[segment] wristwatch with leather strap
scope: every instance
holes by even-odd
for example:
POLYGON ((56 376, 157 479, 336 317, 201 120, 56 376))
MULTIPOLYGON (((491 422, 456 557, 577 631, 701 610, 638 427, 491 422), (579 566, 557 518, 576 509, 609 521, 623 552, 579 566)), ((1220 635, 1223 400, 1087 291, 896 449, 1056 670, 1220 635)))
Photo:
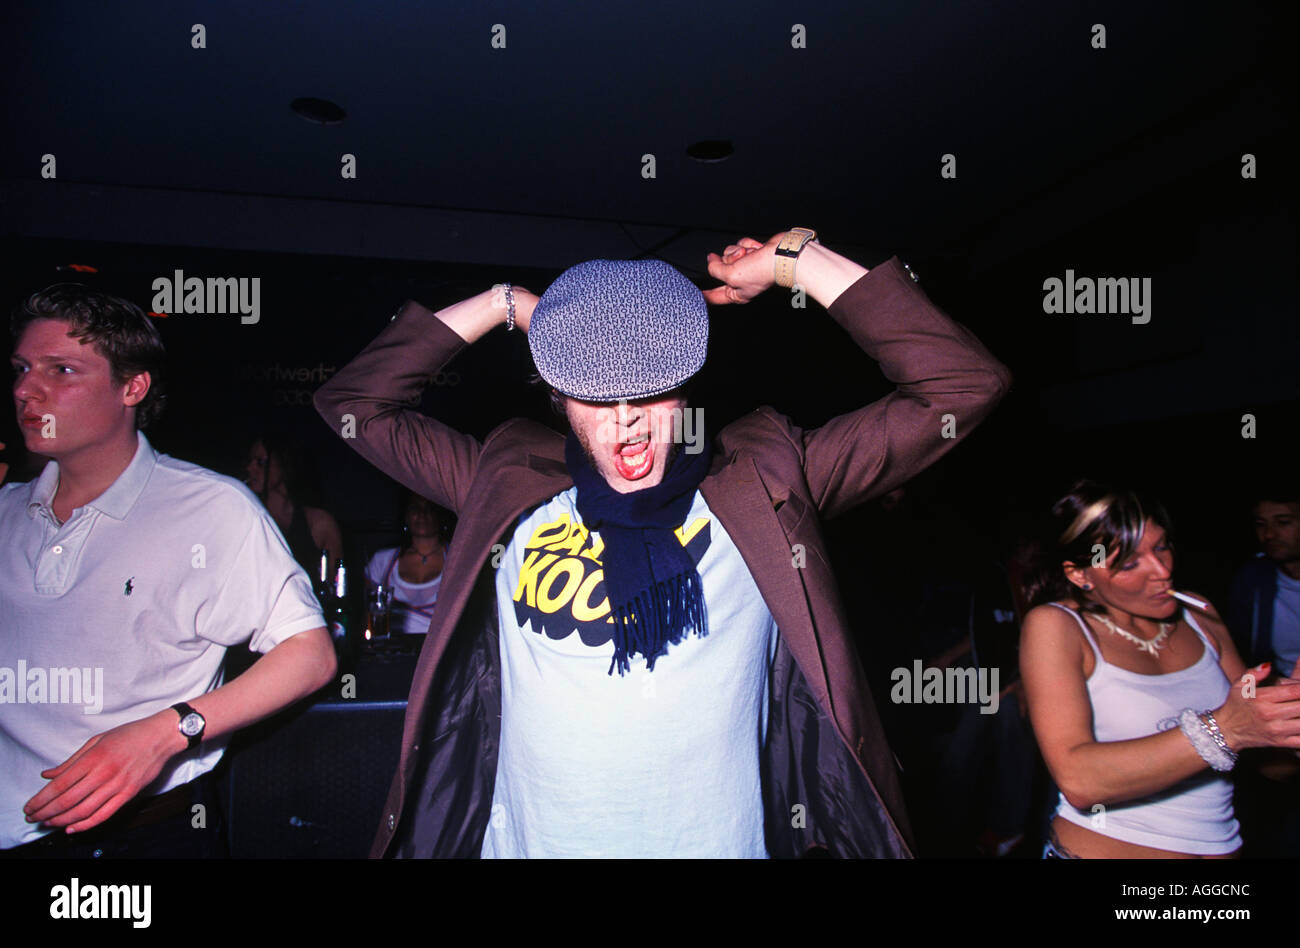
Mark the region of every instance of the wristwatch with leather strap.
POLYGON ((793 286, 796 260, 806 244, 816 240, 816 232, 808 228, 796 227, 786 232, 775 249, 775 271, 774 278, 777 285, 788 288, 793 286))
POLYGON ((171 706, 180 716, 178 727, 180 734, 186 738, 188 743, 188 749, 194 749, 201 741, 206 725, 205 718, 188 704, 184 702, 180 702, 171 706))

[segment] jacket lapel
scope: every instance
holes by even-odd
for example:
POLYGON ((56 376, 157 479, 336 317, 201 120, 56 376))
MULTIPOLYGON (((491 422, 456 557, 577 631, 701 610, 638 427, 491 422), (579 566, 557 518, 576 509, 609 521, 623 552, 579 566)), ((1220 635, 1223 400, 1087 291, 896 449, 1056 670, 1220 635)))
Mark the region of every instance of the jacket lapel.
POLYGON ((701 483, 700 489, 709 507, 726 530, 749 569, 791 653, 824 707, 830 707, 826 675, 800 570, 795 567, 793 551, 777 517, 773 502, 752 459, 746 458, 727 462, 715 458, 715 471, 701 483))

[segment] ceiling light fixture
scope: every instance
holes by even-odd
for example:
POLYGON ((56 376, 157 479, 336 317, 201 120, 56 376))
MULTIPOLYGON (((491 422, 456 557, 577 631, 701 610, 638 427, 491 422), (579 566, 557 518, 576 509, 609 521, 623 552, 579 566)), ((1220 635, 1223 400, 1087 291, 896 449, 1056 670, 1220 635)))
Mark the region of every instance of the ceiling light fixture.
POLYGON ((732 143, 728 140, 703 140, 689 145, 687 149, 688 156, 697 161, 705 163, 714 163, 723 161, 730 157, 734 151, 732 143))
POLYGON ((345 110, 335 103, 319 98, 306 97, 296 99, 290 103, 290 107, 293 112, 304 119, 315 124, 328 125, 334 125, 341 124, 347 116, 345 110))

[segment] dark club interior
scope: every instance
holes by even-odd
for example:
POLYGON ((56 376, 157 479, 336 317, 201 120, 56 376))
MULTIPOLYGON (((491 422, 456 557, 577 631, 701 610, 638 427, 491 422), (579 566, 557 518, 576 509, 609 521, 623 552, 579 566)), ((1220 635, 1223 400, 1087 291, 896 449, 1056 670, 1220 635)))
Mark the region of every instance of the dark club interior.
MULTIPOLYGON (((297 505, 327 511, 337 525, 350 585, 337 610, 352 627, 331 683, 235 734, 212 779, 231 857, 313 859, 422 854, 420 800, 433 778, 417 776, 399 820, 392 816, 393 774, 437 766, 402 756, 416 667, 458 661, 469 635, 371 634, 370 565, 408 548, 410 485, 368 460, 329 420, 317 393, 375 340, 409 299, 434 314, 505 282, 539 295, 581 260, 664 261, 704 292, 720 285, 706 258, 747 236, 761 243, 796 226, 814 228, 820 245, 872 272, 897 256, 935 307, 972 334, 1014 379, 984 418, 905 480, 799 526, 816 534, 848 651, 818 635, 824 663, 844 654, 860 663, 853 692, 893 760, 906 821, 897 852, 811 840, 805 855, 870 854, 1010 862, 1095 853, 1052 829, 1056 808, 1111 798, 1039 745, 1050 728, 1026 707, 1018 569, 1048 528, 1053 505, 1083 478, 1158 502, 1168 514, 1172 587, 1214 604, 1246 667, 1275 655, 1272 682, 1287 675, 1300 551, 1265 538, 1261 501, 1295 520, 1300 403, 1296 312, 1297 14, 1294 4, 748 4, 742 9, 685 4, 458 7, 386 3, 88 4, 10 3, 0 15, 7 148, 0 152, 1 295, 9 312, 48 285, 72 282, 138 305, 166 345, 166 411, 146 432, 156 451, 247 483, 252 446, 272 436, 294 445, 297 505), (1228 615, 1245 567, 1277 562, 1275 651, 1228 615), (914 668, 993 670, 1000 703, 922 698, 914 668), (212 278, 258 289, 213 303, 212 278), (399 842, 375 848, 385 818, 399 842)), ((778 285, 745 305, 709 305, 707 356, 689 391, 712 437, 767 405, 805 433, 896 392, 875 358, 813 299, 795 304, 778 285)), ((480 442, 513 417, 565 432, 524 332, 496 327, 429 372, 418 402, 406 406, 480 442)), ((1224 784, 1241 831, 1235 842, 1185 852, 1255 859, 1300 855, 1294 772, 1262 762, 1279 744, 1253 744, 1224 784)), ((25 418, 40 408, 14 374, 17 410, 0 418, 6 491, 39 478, 46 462, 25 418)), ((452 576, 461 524, 442 503, 439 552, 452 576)), ((1157 663, 1156 617, 1137 650, 1109 636, 1097 659, 1119 648, 1157 663)), ((0 667, 28 659, 19 642, 0 615, 0 667)), ((1180 853, 1164 836, 1114 830, 1122 844, 1180 853)), ((1212 775, 1185 743, 1148 752, 1212 775)), ((227 652, 226 680, 256 665, 242 642, 227 652)), ((1091 669, 1101 625, 1071 640, 1091 669)), ((844 726, 832 682, 822 727, 844 726)), ((1168 789, 1139 779, 1128 803, 1168 789)), ((806 654, 794 647, 793 660, 819 695, 806 654)), ((763 771, 770 851, 773 775, 763 771)), ((1173 630, 1195 644, 1203 624, 1173 630)), ((9 707, 0 681, 0 742, 9 707)))

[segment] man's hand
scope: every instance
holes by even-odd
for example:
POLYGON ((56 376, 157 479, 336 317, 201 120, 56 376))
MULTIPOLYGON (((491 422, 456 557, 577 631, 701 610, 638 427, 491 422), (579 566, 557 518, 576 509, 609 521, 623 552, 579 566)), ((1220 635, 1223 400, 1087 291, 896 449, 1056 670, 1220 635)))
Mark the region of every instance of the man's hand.
POLYGON ((775 249, 785 232, 772 236, 765 244, 749 237, 741 238, 738 243, 726 247, 723 254, 710 253, 707 257, 709 274, 725 284, 702 293, 707 303, 714 304, 747 303, 775 283, 775 249))
POLYGON ((92 828, 106 820, 156 778, 168 760, 188 745, 176 726, 179 719, 175 711, 168 710, 118 727, 91 738, 65 762, 40 774, 51 781, 23 806, 29 822, 40 822, 53 827, 66 827, 70 834, 92 828))
MULTIPOLYGON (((28 820, 79 832, 103 823, 156 778, 168 761, 188 748, 188 741, 179 733, 177 712, 169 708, 90 738, 69 760, 40 774, 51 782, 23 806, 28 820)), ((335 653, 327 629, 321 627, 292 635, 267 652, 248 671, 211 692, 190 700, 191 706, 206 719, 204 741, 224 736, 262 719, 307 696, 331 681, 336 670, 335 653)))

